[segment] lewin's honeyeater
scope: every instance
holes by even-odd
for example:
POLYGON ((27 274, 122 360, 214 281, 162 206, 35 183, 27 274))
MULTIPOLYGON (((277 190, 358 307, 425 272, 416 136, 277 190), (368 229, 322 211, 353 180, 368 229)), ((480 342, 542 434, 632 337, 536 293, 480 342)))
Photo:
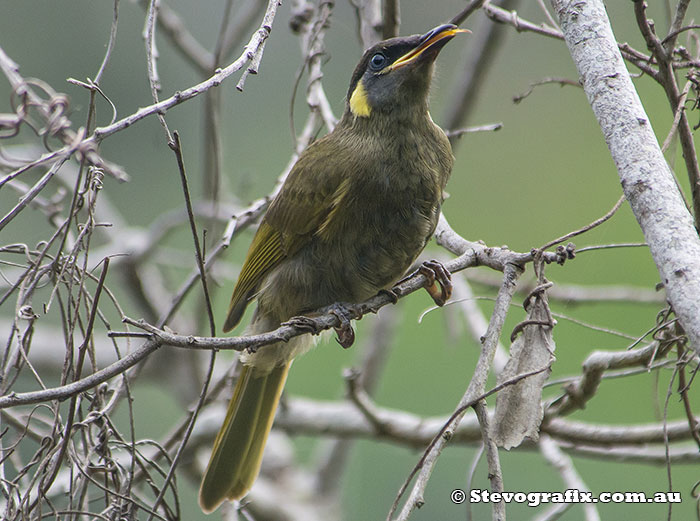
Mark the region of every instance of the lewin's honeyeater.
MULTIPOLYGON (((310 145, 300 156, 277 196, 271 203, 255 235, 235 287, 223 330, 228 331, 237 325, 251 299, 258 302, 248 331, 255 334, 272 330, 291 318, 338 302, 357 303, 393 286, 415 261, 436 228, 445 186, 453 165, 452 149, 443 131, 432 120, 428 111, 428 94, 435 59, 444 45, 460 30, 452 25, 442 25, 423 35, 395 38, 380 42, 366 51, 353 73, 342 118, 332 132, 310 145)), ((216 438, 211 458, 201 485, 199 501, 203 511, 212 512, 226 499, 239 499, 248 492, 258 474, 265 444, 292 360, 312 345, 307 333, 284 343, 279 343, 241 354, 242 368, 222 427, 216 438)), ((438 302, 445 299, 445 292, 432 283, 427 289, 438 302)))

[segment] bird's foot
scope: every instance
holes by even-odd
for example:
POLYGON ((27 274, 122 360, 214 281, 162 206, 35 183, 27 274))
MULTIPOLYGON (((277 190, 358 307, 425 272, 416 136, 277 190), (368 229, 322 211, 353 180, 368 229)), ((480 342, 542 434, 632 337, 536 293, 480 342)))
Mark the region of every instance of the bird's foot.
POLYGON ((345 349, 349 348, 355 341, 355 333, 352 327, 350 315, 348 309, 342 304, 335 303, 329 307, 328 312, 337 317, 341 325, 338 327, 333 327, 337 335, 336 340, 345 349))
POLYGON ((292 317, 287 321, 282 323, 281 325, 295 327, 313 335, 317 335, 321 333, 323 329, 320 327, 314 319, 306 316, 301 315, 292 317))
POLYGON ((399 300, 399 296, 397 292, 393 289, 379 289, 378 294, 387 296, 390 300, 391 300, 392 304, 396 304, 399 300))
POLYGON ((440 261, 430 260, 425 262, 416 270, 427 278, 425 286, 426 290, 437 306, 443 306, 447 300, 451 297, 453 286, 451 280, 451 274, 440 261))

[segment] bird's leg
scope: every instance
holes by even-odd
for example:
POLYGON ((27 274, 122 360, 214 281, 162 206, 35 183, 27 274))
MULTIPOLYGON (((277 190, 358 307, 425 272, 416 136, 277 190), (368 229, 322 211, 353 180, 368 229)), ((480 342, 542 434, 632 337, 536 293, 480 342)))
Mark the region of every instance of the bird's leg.
POLYGON ((352 327, 351 320, 347 309, 343 304, 335 303, 328 307, 328 313, 332 314, 337 317, 341 325, 338 327, 333 327, 337 335, 336 340, 345 349, 349 348, 355 341, 355 333, 352 327))
POLYGON ((451 296, 453 287, 451 280, 451 273, 445 268, 443 264, 435 260, 430 260, 425 262, 416 270, 427 278, 425 288, 437 306, 442 306, 451 296))
MULTIPOLYGON (((322 309, 322 313, 326 313, 334 315, 340 323, 340 326, 334 328, 337 335, 337 342, 344 348, 348 348, 355 342, 355 334, 351 324, 351 315, 352 311, 348 310, 347 306, 341 303, 335 303, 322 309)), ((323 330, 312 317, 320 313, 311 313, 311 316, 300 315, 291 317, 288 321, 282 323, 281 325, 292 326, 314 335, 320 334, 323 330)))
POLYGON ((280 325, 286 326, 290 326, 298 328, 304 331, 313 335, 319 335, 323 330, 316 322, 313 318, 308 317, 306 316, 300 315, 298 316, 294 316, 285 322, 280 325))

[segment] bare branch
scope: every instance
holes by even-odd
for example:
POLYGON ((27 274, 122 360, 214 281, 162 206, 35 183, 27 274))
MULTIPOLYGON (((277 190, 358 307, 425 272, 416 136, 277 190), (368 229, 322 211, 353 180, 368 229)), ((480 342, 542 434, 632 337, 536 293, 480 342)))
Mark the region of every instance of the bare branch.
POLYGON ((466 134, 470 133, 487 132, 494 132, 503 129, 503 123, 497 123, 482 125, 451 130, 446 132, 447 137, 452 140, 455 138, 459 138, 466 134))
MULTIPOLYGON (((67 398, 97 385, 133 366, 161 346, 166 345, 190 349, 231 349, 235 350, 254 349, 276 342, 285 341, 309 331, 298 326, 284 325, 271 332, 257 335, 225 338, 213 337, 200 337, 189 335, 179 335, 162 330, 141 322, 125 319, 128 323, 144 329, 153 335, 151 339, 143 343, 142 346, 120 360, 101 370, 72 384, 40 391, 15 394, 0 397, 0 408, 67 398)), ((350 317, 359 318, 368 313, 374 313, 382 307, 395 301, 387 294, 379 294, 362 303, 348 306, 350 317)), ((394 288, 397 296, 401 298, 423 288, 427 279, 418 272, 394 288)), ((450 271, 459 271, 477 262, 478 255, 468 252, 444 265, 450 271)), ((311 319, 319 331, 340 326, 339 320, 336 314, 324 313, 311 319)))
MULTIPOLYGON (((481 18, 464 49, 464 66, 460 67, 461 73, 452 92, 444 119, 446 129, 454 129, 468 120, 473 108, 479 99, 479 92, 490 68, 494 66, 496 54, 501 45, 506 27, 502 24, 496 24, 486 18, 481 18)), ((471 2, 462 13, 453 19, 453 23, 463 23, 464 19, 472 13, 474 9, 484 2, 471 2)), ((503 0, 496 3, 506 9, 513 10, 520 0, 503 0)), ((448 131, 448 136, 455 147, 455 137, 461 137, 461 134, 451 135, 448 131)))
POLYGON ((536 87, 549 84, 557 84, 562 87, 567 85, 582 88, 579 82, 567 78, 551 77, 547 77, 535 82, 530 83, 528 90, 520 94, 513 97, 513 102, 517 104, 521 102, 533 93, 536 87))
MULTIPOLYGON (((178 51, 194 66, 203 74, 208 74, 214 68, 214 62, 213 55, 197 41, 195 37, 186 29, 185 24, 181 17, 171 8, 167 4, 161 3, 159 9, 157 20, 158 25, 162 28, 164 33, 173 43, 178 51)), ((139 0, 139 4, 145 9, 147 9, 151 0, 139 0)))
POLYGON ((558 0, 551 1, 560 20, 568 46, 581 77, 584 88, 617 167, 625 195, 641 227, 675 312, 679 318, 693 348, 700 354, 700 303, 697 298, 700 293, 700 243, 692 217, 687 210, 663 155, 659 147, 647 116, 632 83, 617 46, 602 2, 596 0, 582 4, 558 0), (638 150, 645 150, 645 155, 640 157, 638 150))
MULTIPOLYGON (((313 400, 306 398, 296 397, 289 400, 285 409, 281 409, 276 418, 275 426, 295 435, 328 436, 342 438, 372 439, 382 441, 392 441, 409 448, 424 448, 443 432, 450 419, 445 417, 423 417, 400 410, 382 408, 375 405, 373 411, 378 421, 385 429, 376 431, 376 423, 372 422, 352 403, 313 400)), ((553 418, 542 425, 542 432, 548 434, 573 452, 585 446, 586 453, 591 447, 598 447, 602 451, 611 446, 623 448, 631 455, 636 451, 641 455, 648 444, 660 445, 664 444, 664 427, 662 423, 627 425, 614 425, 594 424, 562 418, 553 418)), ((451 434, 450 443, 461 445, 478 445, 481 441, 481 431, 476 415, 467 415, 451 434)), ((668 422, 667 429, 668 440, 675 443, 693 439, 686 419, 668 422)), ((660 458, 657 462, 663 464, 663 450, 654 453, 660 458)), ((700 461, 700 453, 695 449, 694 461, 700 461)), ((218 425, 212 425, 212 431, 208 436, 213 436, 218 425)), ((534 444, 524 444, 523 448, 532 449, 534 444)), ((220 416, 224 411, 218 410, 213 416, 220 416)))
MULTIPOLYGON (((488 412, 485 400, 480 400, 474 407, 480 426, 482 434, 482 439, 485 449, 487 458, 488 476, 491 486, 492 492, 498 493, 502 493, 504 489, 503 478, 497 444, 494 440, 491 431, 488 412)), ((504 521, 506 517, 505 504, 502 500, 493 503, 492 508, 492 521, 504 521)))
POLYGON ((541 250, 545 250, 555 245, 582 234, 602 224, 614 216, 614 215, 621 206, 625 200, 625 196, 623 194, 606 214, 587 225, 577 230, 568 233, 556 239, 550 241, 539 248, 541 250))
MULTIPOLYGON (((146 24, 143 37, 145 41, 147 62, 147 69, 152 98, 154 103, 157 103, 159 98, 158 93, 161 89, 161 85, 157 65, 158 53, 155 41, 155 31, 157 14, 160 2, 159 0, 150 0, 147 15, 146 24)), ((172 136, 164 117, 163 113, 157 113, 157 117, 166 134, 168 143, 173 140, 172 136)))
MULTIPOLYGON (((545 458, 560 474, 567 489, 576 489, 580 491, 591 491, 577 471, 570 457, 563 452, 559 447, 556 441, 547 435, 542 435, 539 441, 539 448, 541 453, 545 458)), ((550 519, 557 519, 562 513, 570 508, 572 504, 561 503, 563 504, 554 505, 549 511, 542 515, 537 517, 535 521, 546 521, 550 519)), ((583 505, 586 521, 600 521, 600 517, 595 504, 591 503, 583 505)))
POLYGON ((668 34, 664 39, 662 43, 667 54, 671 54, 675 46, 677 36, 683 29, 683 23, 690 1, 691 0, 679 0, 677 4, 673 19, 670 25, 668 34))
MULTIPOLYGON (((423 491, 438 459, 443 449, 466 413, 466 406, 475 403, 484 392, 489 371, 493 361, 502 329, 518 278, 523 269, 514 264, 507 264, 504 268, 503 283, 499 291, 494 310, 482 342, 482 347, 480 355, 468 388, 457 406, 456 411, 445 426, 442 436, 434 441, 421 459, 420 470, 416 478, 416 482, 396 520, 406 520, 413 510, 423 504, 423 491)), ((494 506, 494 516, 500 507, 494 506)), ((393 509, 389 514, 389 520, 393 513, 393 509)))
MULTIPOLYGON (((657 79, 664 89, 672 111, 680 115, 678 123, 678 133, 689 179, 692 196, 696 230, 700 230, 700 167, 695 149, 693 138, 693 133, 682 103, 684 100, 682 96, 675 76, 672 55, 667 49, 672 48, 676 38, 672 38, 665 47, 656 35, 654 29, 646 17, 646 2, 642 0, 634 0, 634 11, 638 26, 647 44, 658 64, 658 75, 657 79)), ((681 25, 688 2, 680 0, 672 26, 681 25)), ((695 348, 700 350, 700 346, 695 348)))
POLYGON ((594 396, 601 381, 604 372, 611 369, 623 368, 646 364, 656 356, 661 347, 658 343, 653 343, 645 347, 638 349, 626 351, 595 351, 583 362, 583 375, 576 381, 566 386, 564 395, 551 403, 545 412, 547 417, 564 415, 585 406, 586 402, 594 396))
POLYGON ((461 25, 466 19, 477 11, 482 8, 483 5, 487 3, 485 0, 471 0, 463 10, 452 18, 449 23, 456 25, 461 25))
POLYGON ((399 35, 400 19, 400 13, 399 0, 382 0, 383 12, 382 37, 386 39, 395 37, 399 35))
POLYGON ((95 85, 99 85, 103 74, 110 59, 113 51, 116 40, 117 29, 119 8, 119 0, 114 0, 113 7, 113 15, 108 44, 103 60, 93 81, 95 85))
MULTIPOLYGON (((218 70, 208 79, 183 91, 177 92, 171 97, 149 106, 140 109, 134 113, 108 126, 96 128, 93 136, 82 141, 81 146, 86 146, 101 141, 107 137, 128 127, 150 115, 162 113, 219 85, 230 76, 244 67, 250 61, 249 69, 255 70, 255 62, 259 63, 261 56, 261 50, 270 33, 273 21, 276 14, 279 0, 270 0, 261 26, 252 36, 243 54, 225 68, 218 70)), ((0 58, 2 53, 0 49, 0 58)))
POLYGON ((356 10, 358 21, 358 35, 363 48, 368 48, 382 39, 382 25, 383 23, 381 9, 381 4, 382 0, 353 0, 352 3, 356 10))

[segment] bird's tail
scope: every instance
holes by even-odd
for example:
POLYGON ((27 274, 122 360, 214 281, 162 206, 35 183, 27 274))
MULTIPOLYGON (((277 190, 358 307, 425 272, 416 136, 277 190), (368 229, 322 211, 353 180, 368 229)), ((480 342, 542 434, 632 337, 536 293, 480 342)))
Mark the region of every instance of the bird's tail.
POLYGON ((199 504, 204 512, 209 513, 213 511, 226 499, 232 500, 239 499, 248 492, 259 472, 265 444, 272 425, 278 403, 291 363, 290 361, 277 367, 267 374, 256 374, 256 370, 248 365, 244 366, 235 387, 224 422, 215 440, 211 457, 200 487, 199 504))

